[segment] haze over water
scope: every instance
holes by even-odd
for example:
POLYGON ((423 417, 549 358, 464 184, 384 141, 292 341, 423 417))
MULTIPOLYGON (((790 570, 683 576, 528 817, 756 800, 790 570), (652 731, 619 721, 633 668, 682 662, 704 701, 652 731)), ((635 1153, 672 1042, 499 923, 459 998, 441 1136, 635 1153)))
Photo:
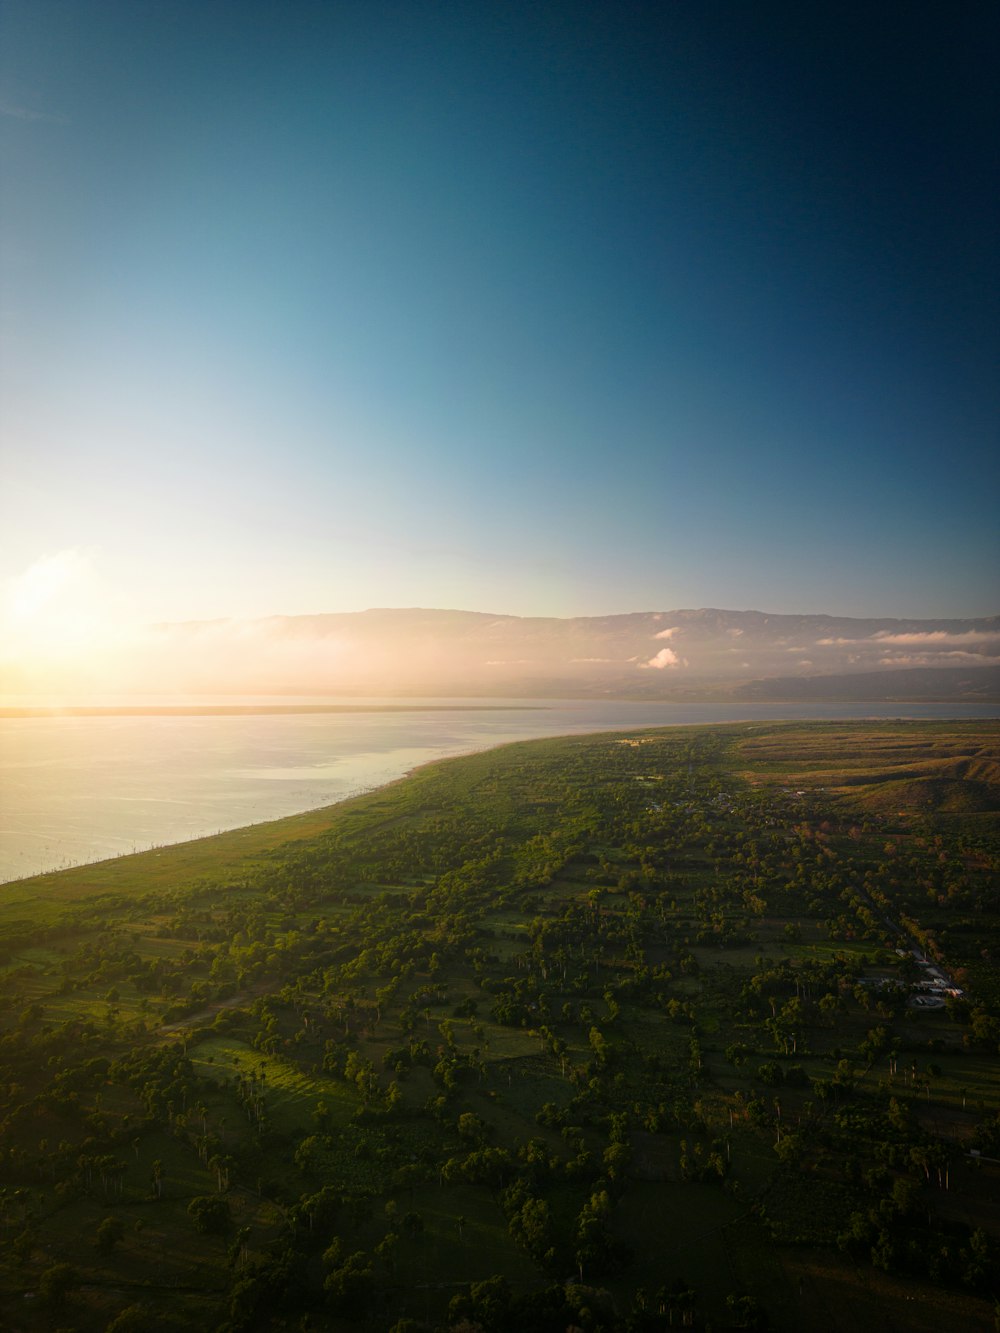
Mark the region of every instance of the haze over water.
MULTIPOLYGON (((0 718, 0 877, 2 881, 203 836, 329 804, 400 777, 421 763, 513 741, 549 736, 651 726, 782 719, 846 719, 859 717, 982 718, 997 715, 995 705, 808 705, 634 703, 621 701, 511 700, 369 700, 370 711, 234 716, 75 716, 0 718)), ((194 700, 196 704, 260 704, 260 699, 194 700)))

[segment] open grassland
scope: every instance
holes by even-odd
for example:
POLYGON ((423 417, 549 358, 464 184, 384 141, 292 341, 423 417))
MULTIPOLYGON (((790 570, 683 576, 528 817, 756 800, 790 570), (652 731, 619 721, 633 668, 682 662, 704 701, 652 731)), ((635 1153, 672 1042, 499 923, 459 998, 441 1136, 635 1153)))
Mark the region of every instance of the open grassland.
POLYGON ((856 724, 844 727, 831 726, 821 735, 790 723, 787 730, 747 738, 738 748, 749 764, 745 774, 751 782, 779 782, 795 789, 820 790, 843 799, 852 808, 886 814, 967 814, 1000 812, 1000 723, 924 723, 915 735, 911 724, 897 722, 871 723, 860 734, 856 724))
POLYGON ((324 811, 0 887, 0 1325, 24 1330, 385 1329, 552 1333, 703 1327, 844 1330, 993 1329, 1000 1231, 999 729, 995 723, 748 724, 523 743, 427 767, 400 783, 324 811))

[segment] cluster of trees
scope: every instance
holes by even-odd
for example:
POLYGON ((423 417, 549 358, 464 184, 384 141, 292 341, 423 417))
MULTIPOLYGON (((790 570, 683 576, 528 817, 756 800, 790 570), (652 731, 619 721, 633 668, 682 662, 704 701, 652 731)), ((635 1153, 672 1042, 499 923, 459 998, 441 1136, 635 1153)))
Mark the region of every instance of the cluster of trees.
MULTIPOLYGON (((49 955, 8 967, 0 1065, 0 1226, 12 1245, 0 1298, 41 1277, 61 1215, 75 1207, 94 1220, 88 1253, 49 1281, 51 1303, 72 1303, 81 1328, 102 1327, 79 1287, 87 1262, 110 1274, 140 1262, 136 1212, 154 1209, 167 1233, 215 1258, 221 1288, 216 1317, 235 1330, 314 1311, 345 1326, 366 1316, 386 1328, 407 1309, 416 1328, 652 1330, 698 1322, 703 1302, 732 1327, 762 1327, 765 1316, 750 1292, 694 1294, 686 1274, 652 1294, 641 1283, 648 1238, 635 1236, 633 1197, 644 1181, 705 1189, 721 1237, 728 1217, 750 1213, 769 1239, 829 1244, 892 1272, 932 1271, 940 1282, 984 1291, 998 1254, 989 1228, 957 1228, 939 1202, 968 1181, 960 1149, 922 1116, 964 1050, 996 1057, 1000 1023, 987 995, 941 1016, 940 1051, 914 1033, 903 986, 872 984, 872 969, 905 982, 906 963, 893 950, 905 938, 942 953, 997 861, 985 834, 897 830, 878 818, 845 818, 832 799, 745 786, 729 772, 730 733, 664 734, 632 747, 607 738, 519 747, 441 767, 346 811, 326 835, 284 848, 234 876, 109 907, 103 919, 83 908, 30 938, 49 955), (452 1299, 449 1252, 468 1250, 468 1208, 493 1218, 511 1269, 536 1275, 520 1284, 488 1271, 452 1299), (422 1314, 407 1296, 413 1273, 430 1269, 422 1314), (830 1204, 823 1219, 795 1191, 802 1180, 830 1204), (947 915, 948 929, 926 927, 926 910, 947 915), (756 1164, 770 1153, 766 1187, 756 1164)), ((963 1106, 964 1130, 987 1157, 1000 1141, 995 1118, 963 1106)))

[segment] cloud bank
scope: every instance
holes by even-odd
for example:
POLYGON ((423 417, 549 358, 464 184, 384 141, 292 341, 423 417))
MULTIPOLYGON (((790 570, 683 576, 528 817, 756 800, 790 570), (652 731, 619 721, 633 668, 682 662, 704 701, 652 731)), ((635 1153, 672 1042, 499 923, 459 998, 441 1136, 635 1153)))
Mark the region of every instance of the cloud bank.
POLYGON ((943 647, 961 644, 971 644, 997 642, 1000 638, 1000 632, 978 631, 950 632, 941 630, 937 631, 895 632, 881 631, 871 636, 863 638, 835 637, 816 640, 817 646, 865 646, 880 647, 885 645, 943 647))

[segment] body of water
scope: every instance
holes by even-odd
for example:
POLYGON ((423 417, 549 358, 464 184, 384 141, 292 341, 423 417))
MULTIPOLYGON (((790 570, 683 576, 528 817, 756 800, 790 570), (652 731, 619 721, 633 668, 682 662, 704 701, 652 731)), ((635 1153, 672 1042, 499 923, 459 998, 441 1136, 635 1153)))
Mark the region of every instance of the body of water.
MULTIPOLYGON (((523 739, 640 727, 741 721, 844 720, 859 718, 984 718, 996 716, 996 707, 971 705, 850 705, 688 704, 609 701, 505 700, 425 700, 330 700, 331 705, 353 704, 352 711, 231 715, 0 716, 0 881, 199 837, 329 804, 400 777, 423 762, 523 739)), ((299 705, 323 700, 205 700, 197 704, 299 705)), ((177 699, 148 701, 151 706, 186 702, 177 699)))

